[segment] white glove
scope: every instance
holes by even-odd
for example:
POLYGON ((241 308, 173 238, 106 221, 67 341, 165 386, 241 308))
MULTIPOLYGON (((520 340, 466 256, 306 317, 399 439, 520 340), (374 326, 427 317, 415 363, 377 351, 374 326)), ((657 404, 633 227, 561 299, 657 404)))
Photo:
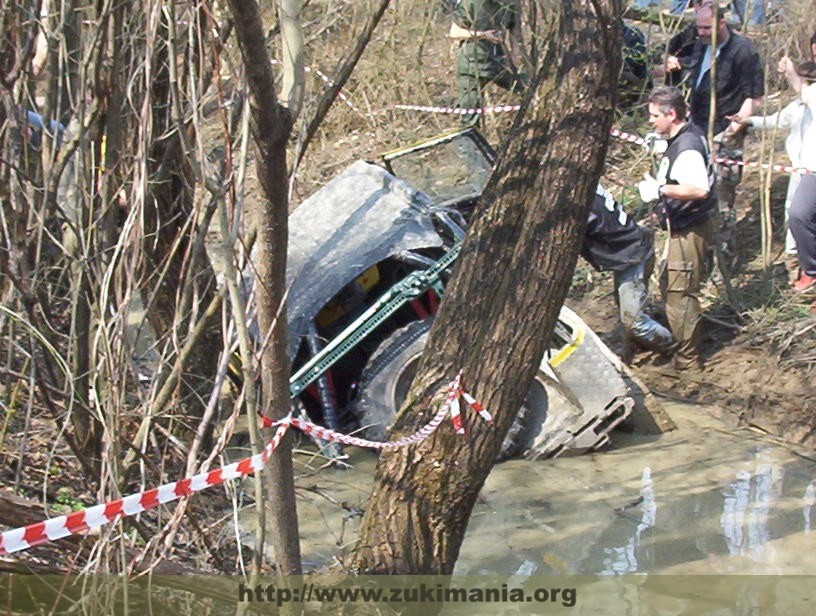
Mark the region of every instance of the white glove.
POLYGON ((659 192, 660 184, 655 178, 648 174, 644 174, 644 179, 637 184, 637 186, 641 199, 646 203, 648 203, 659 199, 659 192))
POLYGON ((645 134, 643 147, 649 154, 656 155, 661 155, 665 153, 668 147, 667 141, 654 132, 645 134))

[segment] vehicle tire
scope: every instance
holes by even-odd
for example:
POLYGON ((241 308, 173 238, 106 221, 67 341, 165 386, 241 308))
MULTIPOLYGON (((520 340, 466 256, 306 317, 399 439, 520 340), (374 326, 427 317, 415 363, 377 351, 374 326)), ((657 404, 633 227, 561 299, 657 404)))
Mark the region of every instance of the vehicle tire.
MULTIPOLYGON (((355 413, 364 431, 365 437, 371 440, 382 441, 406 395, 416 372, 432 322, 431 318, 413 322, 391 334, 372 355, 361 377, 361 395, 355 406, 355 413)), ((502 460, 521 454, 531 447, 547 416, 548 394, 547 389, 552 381, 544 372, 539 371, 520 411, 502 445, 498 458, 502 460)))
POLYGON ((532 446, 536 431, 545 422, 547 415, 547 393, 544 379, 550 378, 539 371, 515 419, 502 444, 497 460, 500 461, 521 455, 532 446))
POLYGON ((355 406, 355 413, 366 438, 377 441, 383 441, 397 411, 408 393, 407 389, 416 373, 418 361, 422 354, 433 319, 429 318, 415 321, 395 331, 383 341, 370 358, 361 376, 360 382, 361 394, 355 406))

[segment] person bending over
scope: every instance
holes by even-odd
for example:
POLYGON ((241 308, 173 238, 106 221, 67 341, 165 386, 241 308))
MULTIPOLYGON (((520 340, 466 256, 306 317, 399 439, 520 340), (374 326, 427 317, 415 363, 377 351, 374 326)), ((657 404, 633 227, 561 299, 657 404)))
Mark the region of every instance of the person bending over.
POLYGON ((632 342, 643 348, 663 354, 669 354, 674 350, 675 342, 671 332, 645 312, 648 296, 647 284, 654 264, 653 238, 651 232, 641 227, 624 211, 619 203, 599 184, 590 210, 587 228, 580 253, 596 271, 613 271, 616 297, 625 334, 624 347, 624 358, 627 363, 631 360, 632 342))

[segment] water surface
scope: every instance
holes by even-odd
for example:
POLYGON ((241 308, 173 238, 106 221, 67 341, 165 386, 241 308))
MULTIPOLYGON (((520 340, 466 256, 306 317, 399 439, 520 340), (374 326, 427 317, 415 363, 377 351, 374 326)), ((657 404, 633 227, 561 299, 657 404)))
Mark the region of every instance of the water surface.
MULTIPOLYGON (((816 574, 816 483, 816 463, 752 431, 727 429, 706 408, 671 403, 664 405, 680 429, 656 438, 614 433, 614 449, 599 454, 532 462, 517 459, 497 465, 488 479, 475 507, 455 571, 459 574, 541 575, 610 574, 816 574)), ((374 457, 369 452, 349 450, 353 471, 326 468, 299 479, 299 509, 304 557, 308 568, 330 564, 340 549, 354 541, 373 473, 374 457)))

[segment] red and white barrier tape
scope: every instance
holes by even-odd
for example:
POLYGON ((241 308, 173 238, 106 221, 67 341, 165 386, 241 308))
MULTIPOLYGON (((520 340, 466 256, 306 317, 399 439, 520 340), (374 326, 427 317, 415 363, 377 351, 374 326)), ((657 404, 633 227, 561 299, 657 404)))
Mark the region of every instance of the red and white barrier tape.
POLYGON ((777 165, 770 165, 766 163, 761 163, 754 161, 741 161, 724 158, 715 158, 715 162, 722 164, 742 166, 750 168, 760 168, 769 169, 773 171, 782 172, 790 174, 795 173, 806 175, 814 175, 815 171, 805 168, 796 168, 791 166, 777 165))
POLYGON ((131 516, 220 484, 228 480, 240 478, 255 473, 263 467, 289 427, 287 423, 279 426, 274 436, 260 453, 240 461, 212 471, 204 472, 188 478, 106 503, 23 527, 3 532, 0 536, 0 554, 15 552, 107 524, 121 517, 131 516))
POLYGON ((372 441, 332 431, 307 421, 291 416, 275 422, 264 417, 264 425, 277 427, 275 434, 260 453, 212 471, 204 472, 188 478, 69 514, 0 533, 0 555, 21 551, 40 544, 56 540, 113 522, 117 519, 137 514, 158 506, 221 484, 228 480, 243 478, 261 470, 291 425, 318 439, 378 450, 394 449, 421 442, 433 433, 450 413, 457 433, 462 435, 464 431, 457 401, 461 394, 486 422, 492 422, 492 416, 461 388, 461 371, 447 387, 446 400, 430 422, 411 435, 389 442, 372 441))
MULTIPOLYGON (((328 87, 333 87, 337 84, 334 82, 320 70, 309 66, 304 66, 304 72, 314 72, 328 87)), ((351 98, 341 88, 338 92, 338 98, 355 112, 361 115, 366 115, 351 102, 351 98)), ((270 61, 272 65, 278 65, 283 64, 279 61, 274 59, 270 61)))
MULTIPOLYGON (((502 105, 472 109, 462 109, 450 107, 409 105, 394 105, 390 108, 396 109, 460 115, 477 115, 516 111, 520 109, 520 105, 502 105)), ((816 173, 810 169, 781 165, 772 165, 751 161, 736 160, 722 157, 718 157, 713 160, 719 164, 752 168, 763 168, 778 172, 806 174, 810 175, 816 173)), ((647 142, 640 136, 615 129, 611 129, 610 134, 614 137, 641 146, 647 142)))
MULTIPOLYGON (((349 96, 341 89, 338 92, 338 98, 353 110, 359 114, 363 115, 363 112, 352 103, 349 96)), ((313 69, 307 66, 305 68, 305 72, 314 72, 324 83, 330 87, 334 87, 337 84, 334 82, 318 69, 313 69)))
POLYGON ((638 135, 621 131, 617 129, 613 128, 610 132, 611 136, 642 146, 647 142, 643 138, 638 135))
MULTIPOLYGON (((396 104, 386 108, 391 109, 455 115, 486 115, 507 112, 517 112, 520 108, 520 104, 508 104, 466 109, 446 106, 428 106, 404 104, 396 104)), ((773 165, 751 161, 744 161, 718 157, 713 160, 719 164, 752 168, 762 168, 790 174, 795 173, 811 175, 816 172, 808 169, 782 165, 773 165)), ((643 145, 647 142, 638 135, 621 131, 617 129, 611 129, 612 136, 637 145, 643 145)), ((304 72, 313 72, 325 83, 332 88, 337 84, 319 70, 306 66, 304 72)), ((338 92, 338 97, 353 110, 361 115, 366 115, 352 103, 349 96, 341 88, 338 92)), ((272 64, 281 64, 276 60, 272 60, 272 64)))
POLYGON ((468 405, 482 417, 488 423, 492 422, 492 417, 490 413, 475 400, 472 396, 462 389, 461 394, 464 399, 468 405))
POLYGON ((478 108, 470 108, 466 109, 451 107, 410 105, 397 104, 390 107, 395 109, 436 113, 459 115, 480 115, 518 111, 521 105, 501 105, 478 108))
MULTIPOLYGON (((310 436, 320 440, 365 448, 380 450, 396 449, 423 441, 438 428, 449 414, 456 434, 464 434, 464 427, 459 405, 459 396, 463 397, 469 406, 487 423, 492 423, 492 415, 478 403, 473 397, 461 387, 461 371, 456 377, 446 388, 447 392, 445 401, 429 423, 424 426, 414 434, 391 441, 385 442, 373 441, 334 431, 306 420, 294 417, 288 420, 291 424, 310 436)), ((265 417, 263 421, 266 428, 278 424, 265 417)))
POLYGON ((456 433, 461 435, 465 433, 463 422, 460 411, 459 399, 461 387, 461 370, 457 375, 450 387, 444 406, 449 406, 451 419, 456 433))
MULTIPOLYGON (((770 165, 766 163, 761 163, 753 161, 748 161, 736 160, 723 157, 715 157, 714 162, 725 165, 734 166, 740 166, 750 168, 762 168, 790 174, 795 173, 811 175, 814 171, 804 168, 796 168, 791 166, 779 165, 770 165)), ((621 131, 617 129, 611 129, 611 135, 619 139, 642 146, 646 144, 646 140, 637 135, 621 131)))

